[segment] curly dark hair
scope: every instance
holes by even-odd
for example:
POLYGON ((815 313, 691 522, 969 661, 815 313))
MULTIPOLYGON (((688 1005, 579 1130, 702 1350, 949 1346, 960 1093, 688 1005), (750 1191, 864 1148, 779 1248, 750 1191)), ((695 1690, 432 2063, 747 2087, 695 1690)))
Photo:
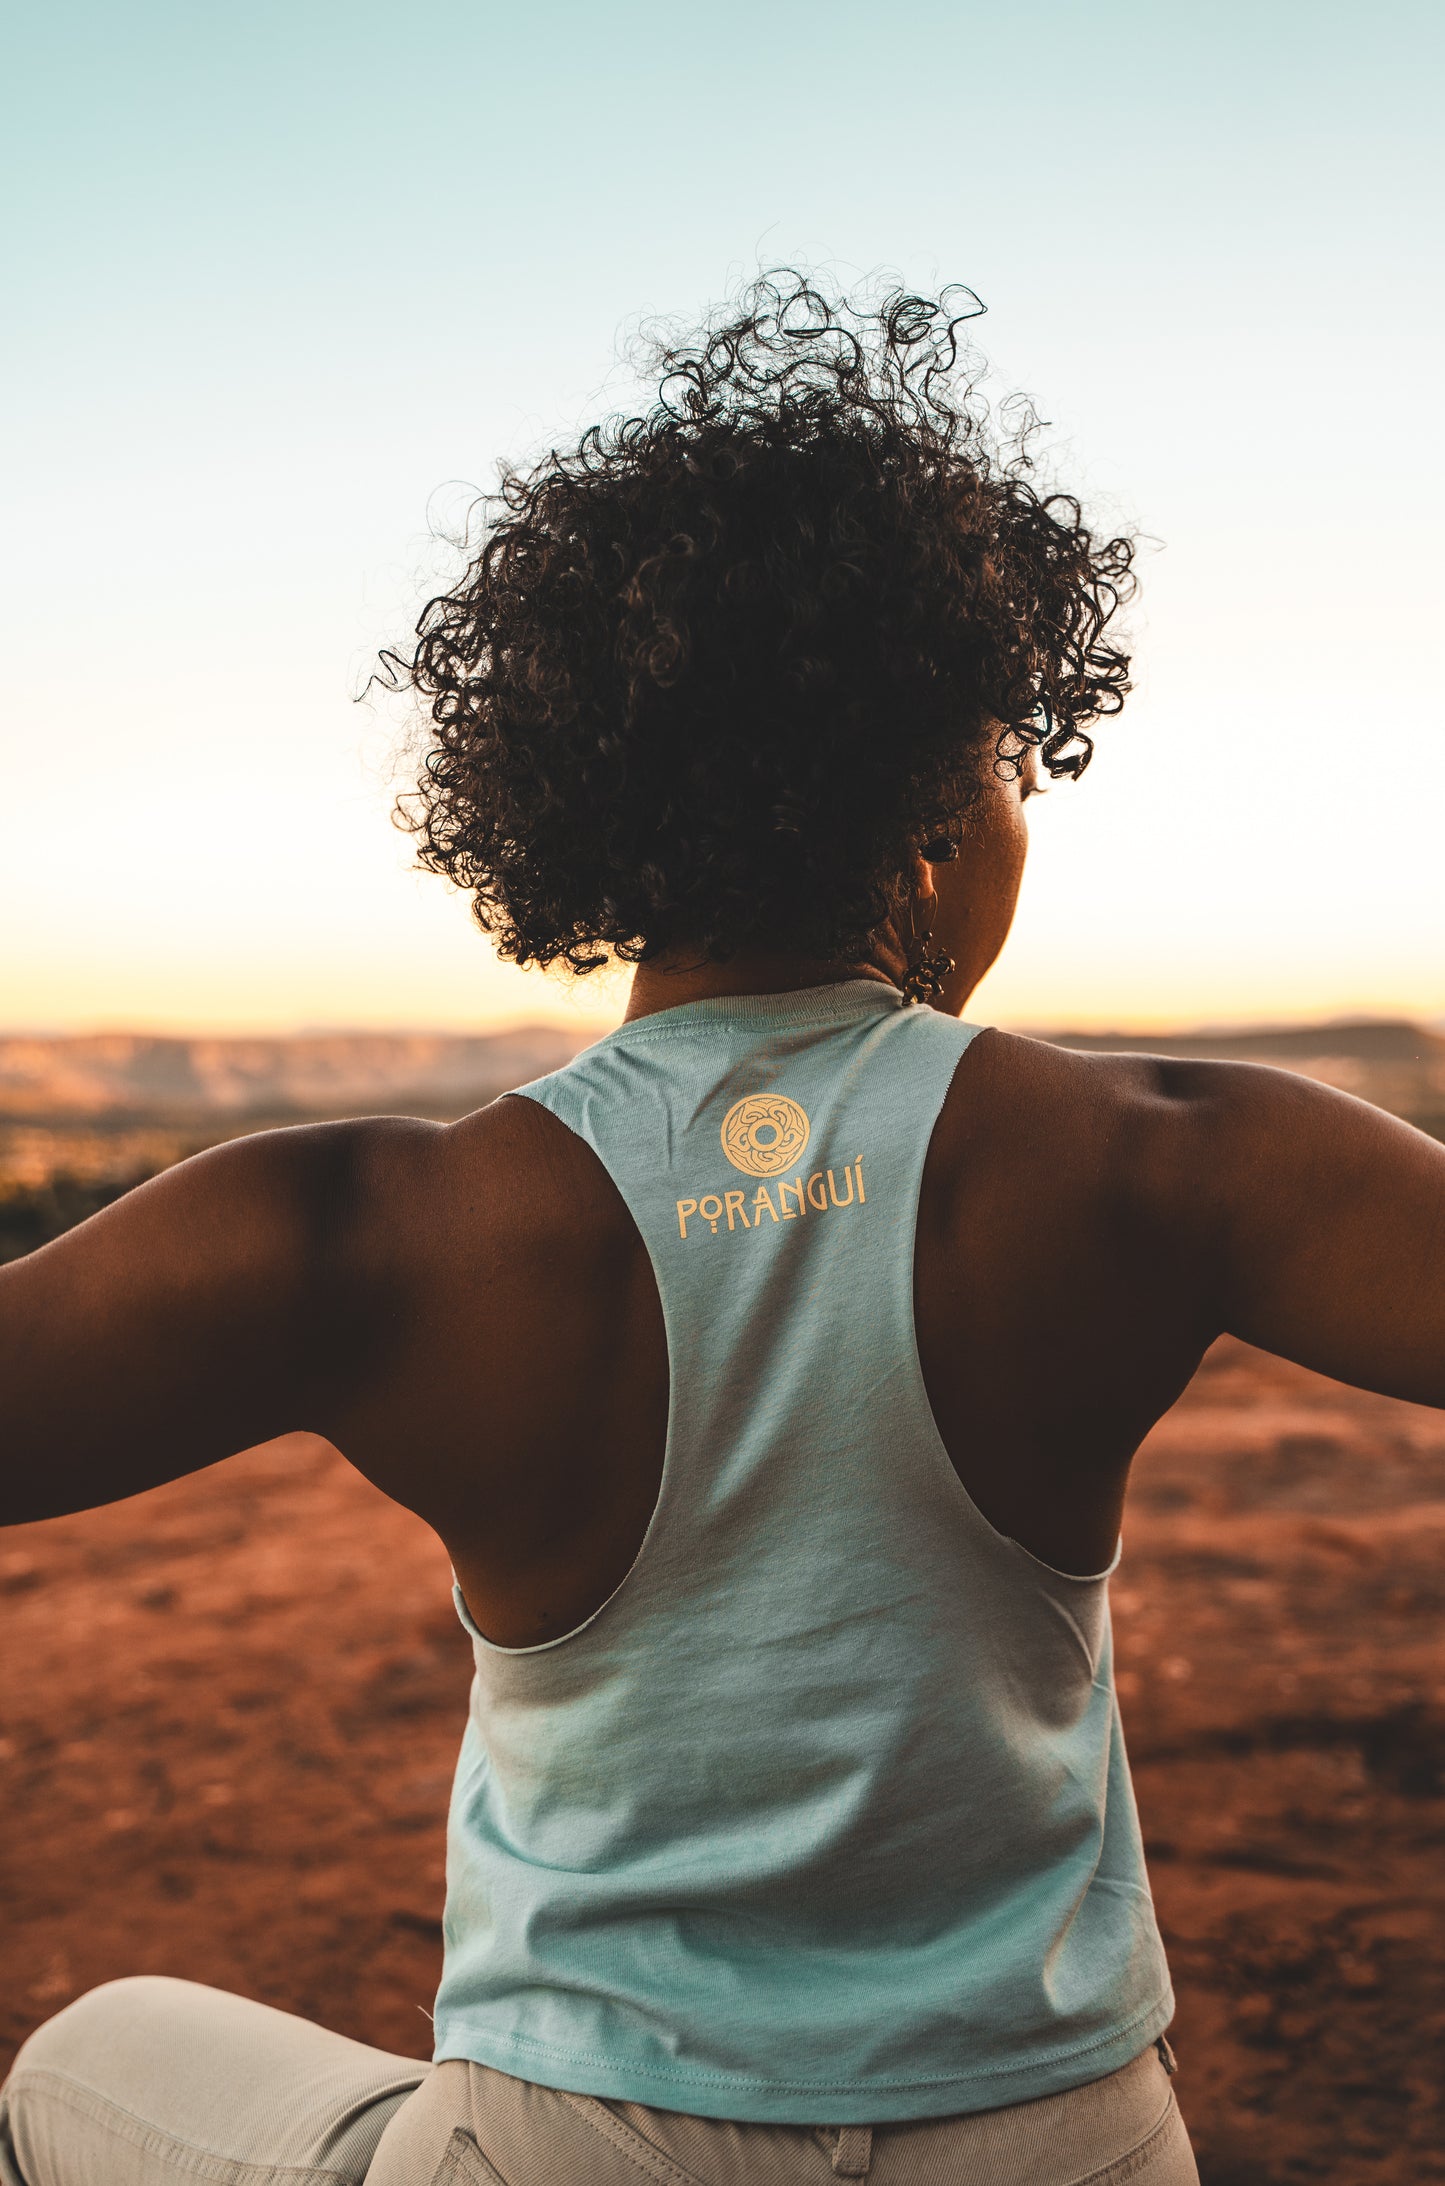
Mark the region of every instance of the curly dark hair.
POLYGON ((1053 775, 1080 774, 1094 749, 1083 725, 1121 707, 1129 658, 1105 633, 1130 583, 1131 541, 1095 539, 1072 495, 1038 492, 1030 480, 1031 407, 1000 444, 958 329, 984 307, 965 289, 931 300, 895 290, 873 307, 826 294, 814 277, 764 274, 695 337, 653 337, 659 396, 645 414, 610 420, 525 471, 505 469, 465 578, 424 608, 411 657, 384 656, 427 702, 430 719, 419 788, 399 801, 399 815, 421 840, 420 862, 473 893, 475 917, 504 957, 589 971, 615 956, 639 962, 676 947, 714 961, 763 942, 842 964, 854 960, 895 909, 912 855, 929 836, 961 835, 984 766, 1017 767, 1030 746, 1053 775))

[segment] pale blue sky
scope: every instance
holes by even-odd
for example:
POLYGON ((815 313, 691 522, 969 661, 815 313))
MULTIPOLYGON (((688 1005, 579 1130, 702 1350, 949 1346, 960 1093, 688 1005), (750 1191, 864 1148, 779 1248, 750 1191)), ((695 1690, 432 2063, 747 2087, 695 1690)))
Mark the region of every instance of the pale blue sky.
POLYGON ((762 258, 973 285, 990 308, 978 331, 1000 380, 1039 399, 1064 481, 1163 543, 1144 557, 1138 694, 1084 784, 1043 801, 1021 924, 979 1012, 1015 1022, 1175 1021, 1372 1008, 1445 1012, 1436 638, 1441 580, 1440 11, 1422 6, 832 6, 255 6, 236 12, 142 4, 36 9, 12 33, 2 196, 7 218, 5 720, 0 757, 0 1025, 458 1024, 611 1007, 497 967, 442 883, 413 874, 386 816, 391 717, 350 704, 372 650, 404 629, 441 558, 426 529, 494 469, 625 395, 618 332, 649 310, 689 316, 762 258))

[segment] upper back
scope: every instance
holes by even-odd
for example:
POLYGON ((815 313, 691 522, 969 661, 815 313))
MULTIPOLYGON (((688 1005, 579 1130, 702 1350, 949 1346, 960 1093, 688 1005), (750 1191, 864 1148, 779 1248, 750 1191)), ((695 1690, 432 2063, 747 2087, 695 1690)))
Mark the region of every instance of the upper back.
MULTIPOLYGON (((441 1531, 482 1628, 505 1645, 555 1637, 586 1617, 629 1570, 659 1495, 671 1386, 658 1253, 673 1249, 726 1357, 729 1313, 760 1272, 828 1264, 841 1296, 861 1305, 865 1257, 849 1273, 849 1242, 900 1218, 888 1171, 905 1155, 919 1165, 916 1230, 895 1247, 887 1281, 911 1291, 925 1401, 964 1487, 993 1523, 1063 1570, 1095 1571, 1110 1559, 1129 1455, 1185 1383, 1207 1340, 1197 1267, 1150 1213, 1148 1118, 1161 1099, 1137 1064, 1074 1055, 898 1006, 882 987, 857 1053, 816 1036, 831 1007, 857 1019, 858 986, 819 991, 786 1028, 776 1006, 750 1034, 735 1005, 699 1006, 640 1020, 523 1099, 507 1098, 451 1129, 402 1138, 379 1166, 382 1216, 369 1226, 394 1265, 404 1306, 338 1439, 354 1459, 441 1531), (724 1153, 718 1124, 737 1099, 771 1088, 804 1113, 810 1137, 786 1172, 786 1195, 724 1153), (636 1202, 658 1157, 647 1057, 666 1058, 670 1101, 709 1109, 708 1158, 664 1191, 657 1237, 644 1240, 636 1202), (400 1480, 394 1446, 405 1433, 410 1452, 400 1480), (640 1164, 629 1206, 627 1162, 640 1164), (834 1113, 850 1141, 833 1143, 834 1113)), ((906 1316, 888 1338, 908 1346, 906 1316)))

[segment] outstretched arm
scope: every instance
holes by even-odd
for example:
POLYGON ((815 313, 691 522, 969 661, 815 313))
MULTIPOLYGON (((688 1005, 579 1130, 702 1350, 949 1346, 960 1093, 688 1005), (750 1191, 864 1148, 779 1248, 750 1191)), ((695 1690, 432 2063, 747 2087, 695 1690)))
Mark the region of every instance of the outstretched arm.
POLYGON ((35 1519, 118 1499, 294 1429, 319 1428, 341 1356, 363 1349, 366 1310, 337 1247, 346 1230, 363 1134, 375 1123, 328 1125, 262 1133, 210 1149, 143 1185, 64 1236, 0 1270, 0 1525, 35 1519))
POLYGON ((1206 1259, 1219 1326, 1254 1344, 1354 1386, 1445 1408, 1445 1146, 1368 1104, 1284 1071, 1248 1065, 1159 1064, 1159 1087, 1176 1116, 1168 1140, 1165 1220, 1176 1222, 1206 1259))

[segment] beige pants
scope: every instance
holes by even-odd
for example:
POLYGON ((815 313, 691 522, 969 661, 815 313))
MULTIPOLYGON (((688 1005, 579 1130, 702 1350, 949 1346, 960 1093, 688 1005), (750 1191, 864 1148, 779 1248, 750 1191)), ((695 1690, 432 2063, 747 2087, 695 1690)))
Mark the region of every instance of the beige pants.
POLYGON ((178 1980, 141 1976, 95 1989, 40 2028, 23 2047, 0 2099, 0 2186, 602 2186, 831 2186, 839 2176, 884 2186, 1197 2186, 1197 2171, 1164 2064, 1154 2045, 1120 2071, 1067 2093, 988 2112, 872 2128, 740 2125, 558 2092, 470 2063, 431 2066, 380 2052, 260 2004, 178 1980))

